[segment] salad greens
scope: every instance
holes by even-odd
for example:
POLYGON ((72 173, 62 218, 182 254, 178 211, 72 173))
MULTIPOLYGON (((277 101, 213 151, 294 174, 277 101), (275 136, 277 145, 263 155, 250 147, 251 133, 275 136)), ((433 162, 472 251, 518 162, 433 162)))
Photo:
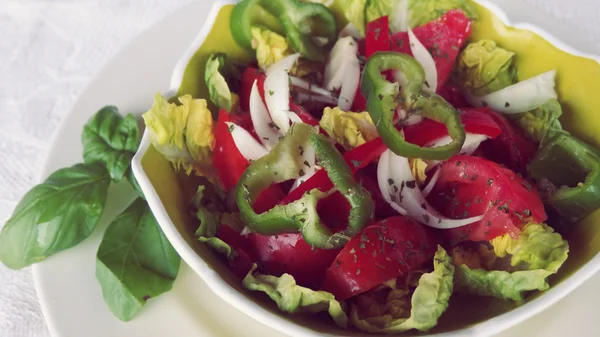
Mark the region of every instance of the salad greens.
POLYGON ((437 325, 438 320, 448 307, 450 297, 453 291, 454 269, 451 258, 442 247, 439 245, 433 261, 433 272, 425 273, 418 278, 418 283, 413 291, 405 288, 392 290, 387 301, 391 308, 391 312, 380 316, 364 318, 360 317, 360 307, 354 305, 350 316, 352 323, 364 331, 376 333, 399 333, 414 329, 421 331, 427 331, 437 325), (401 307, 407 305, 406 300, 407 296, 410 300, 409 312, 401 307), (399 314, 404 314, 408 317, 394 317, 399 314))
POLYGON ((348 150, 359 146, 378 137, 377 130, 368 112, 354 113, 356 112, 346 112, 337 107, 333 108, 325 107, 320 123, 321 128, 327 132, 329 136, 348 150))
POLYGON ((4 226, 0 235, 0 261, 8 267, 14 269, 20 269, 44 260, 48 257, 77 245, 91 234, 101 217, 106 200, 110 177, 105 167, 99 164, 79 164, 59 170, 52 174, 46 181, 30 190, 18 204, 12 216, 4 226))
POLYGON ((482 40, 469 44, 459 55, 458 62, 454 74, 454 81, 460 85, 462 89, 474 96, 484 96, 488 94, 505 88, 513 84, 517 83, 517 70, 513 63, 514 53, 498 47, 494 41, 488 40, 482 40))
POLYGON ((209 176, 213 174, 211 166, 212 150, 214 140, 213 121, 211 113, 207 106, 206 99, 193 99, 189 94, 178 98, 181 105, 170 103, 161 95, 157 93, 153 107, 142 116, 150 133, 152 145, 172 163, 177 171, 183 171, 187 174, 196 173, 209 176))
POLYGON ((230 87, 228 83, 236 83, 237 78, 241 77, 240 75, 232 64, 228 60, 227 54, 221 53, 215 53, 210 56, 206 64, 205 75, 205 79, 209 92, 210 99, 218 108, 222 108, 229 112, 233 111, 239 99, 231 90, 235 89, 230 87))
POLYGON ((265 70, 285 57, 293 54, 293 51, 284 37, 268 29, 259 27, 251 27, 252 38, 252 48, 256 50, 256 57, 258 64, 261 69, 265 70))
POLYGON ((243 279, 242 283, 244 287, 252 291, 258 291, 263 292, 269 296, 277 305, 280 310, 287 313, 311 313, 328 312, 338 326, 346 329, 348 319, 346 314, 341 305, 330 292, 316 291, 297 285, 293 277, 289 274, 285 274, 280 277, 266 275, 256 272, 257 266, 254 265, 248 275, 243 279))
POLYGON ((516 115, 511 118, 523 129, 530 138, 539 143, 544 144, 546 140, 551 138, 558 133, 564 133, 559 118, 562 114, 562 109, 560 103, 556 100, 550 100, 543 105, 531 111, 516 115))
POLYGON ((115 219, 105 232, 103 240, 98 250, 96 264, 96 276, 101 286, 104 299, 108 306, 115 316, 124 321, 129 321, 138 313, 148 300, 170 290, 179 270, 180 259, 176 252, 164 235, 145 201, 139 197, 131 206, 115 219))
MULTIPOLYGON (((516 301, 523 301, 526 292, 534 290, 544 291, 550 287, 546 279, 551 275, 556 273, 568 257, 569 245, 563 238, 550 227, 544 224, 536 224, 532 223, 525 226, 517 239, 508 234, 493 239, 490 243, 493 249, 493 253, 482 254, 481 256, 469 257, 462 256, 454 259, 457 266, 455 279, 457 292, 484 296, 492 296, 502 299, 508 299, 516 301), (458 264, 466 260, 468 264, 458 264), (504 260, 509 259, 508 265, 504 260)), ((464 251, 459 248, 452 253, 465 255, 481 253, 470 251, 464 251)))
POLYGON ((123 117, 119 114, 117 108, 113 106, 107 106, 100 110, 84 127, 82 135, 82 141, 84 148, 83 157, 86 164, 90 164, 98 162, 105 165, 113 181, 118 182, 126 175, 132 159, 138 147, 140 138, 139 129, 136 118, 132 115, 128 115, 123 117))

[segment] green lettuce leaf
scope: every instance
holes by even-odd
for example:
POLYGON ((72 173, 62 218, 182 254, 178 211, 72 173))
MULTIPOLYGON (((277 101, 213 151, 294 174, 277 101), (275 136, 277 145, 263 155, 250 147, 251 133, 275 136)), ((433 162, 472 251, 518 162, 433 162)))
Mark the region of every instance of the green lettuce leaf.
POLYGON ((368 112, 363 112, 359 113, 353 112, 346 112, 337 107, 333 108, 325 108, 319 125, 337 142, 347 149, 352 149, 378 137, 378 132, 368 112))
POLYGON ((303 287, 297 285, 293 277, 288 274, 284 274, 280 277, 266 275, 256 272, 257 267, 256 263, 243 281, 243 286, 252 291, 262 292, 269 296, 277 305, 281 311, 292 314, 328 312, 331 316, 337 325, 343 328, 347 328, 347 316, 340 303, 336 300, 332 294, 324 291, 316 291, 303 287))
POLYGON ((177 171, 183 171, 189 175, 193 171, 201 175, 211 176, 213 171, 212 164, 212 149, 214 141, 213 122, 211 113, 207 107, 207 102, 203 99, 193 99, 189 94, 178 98, 181 105, 171 104, 161 95, 157 94, 152 108, 142 116, 150 133, 152 145, 168 160, 172 163, 177 171))
POLYGON ((256 51, 256 56, 259 67, 265 71, 272 65, 289 55, 293 54, 293 50, 287 41, 285 37, 265 28, 258 27, 254 27, 251 29, 252 37, 252 46, 256 51))
POLYGON ((519 125, 531 138, 537 142, 542 143, 547 139, 552 138, 557 132, 564 132, 561 124, 559 118, 562 114, 562 109, 560 103, 556 100, 549 100, 548 102, 538 108, 528 112, 512 116, 511 119, 519 125))
POLYGON ((229 87, 232 85, 240 78, 240 74, 233 65, 228 62, 227 54, 223 53, 213 53, 209 58, 206 64, 205 71, 205 81, 209 91, 210 100, 219 108, 231 112, 239 100, 237 96, 233 93, 234 87, 229 87))
POLYGON ((457 292, 483 296, 490 296, 517 301, 523 301, 526 292, 536 290, 543 291, 548 289, 547 277, 556 273, 566 260, 568 256, 569 248, 568 242, 563 239, 560 234, 554 232, 552 228, 544 224, 529 224, 524 227, 518 239, 513 239, 509 234, 496 238, 490 242, 498 258, 510 257, 510 265, 502 270, 496 270, 472 269, 463 264, 456 269, 455 278, 455 288, 457 292))
POLYGON ((356 306, 353 306, 350 318, 352 323, 359 329, 365 331, 375 333, 399 333, 414 329, 421 331, 427 331, 434 327, 437 323, 440 316, 444 313, 448 306, 450 297, 453 291, 454 268, 450 257, 442 247, 439 246, 434 258, 434 270, 430 273, 423 274, 419 280, 418 285, 413 294, 411 300, 411 304, 410 317, 391 320, 385 317, 377 317, 360 319, 356 306))
MULTIPOLYGON (((408 13, 407 18, 409 27, 413 28, 424 25, 441 17, 450 10, 457 9, 461 9, 470 19, 477 19, 477 12, 469 0, 406 0, 408 3, 408 13)), ((399 6, 400 0, 367 0, 364 19, 367 23, 377 19, 383 16, 390 16, 390 26, 393 28, 394 23, 399 12, 399 6)), ((348 20, 357 25, 351 19, 348 20)), ((356 3, 360 2, 357 0, 356 3)))
POLYGON ((366 24, 365 9, 366 9, 368 0, 338 0, 338 4, 343 10, 345 16, 347 20, 355 26, 362 35, 366 34, 365 33, 366 24))
POLYGON ((458 60, 453 76, 453 80, 464 90, 475 96, 482 96, 500 90, 517 82, 517 71, 513 63, 514 53, 498 47, 494 41, 488 40, 481 40, 477 42, 469 44, 459 55, 458 60))

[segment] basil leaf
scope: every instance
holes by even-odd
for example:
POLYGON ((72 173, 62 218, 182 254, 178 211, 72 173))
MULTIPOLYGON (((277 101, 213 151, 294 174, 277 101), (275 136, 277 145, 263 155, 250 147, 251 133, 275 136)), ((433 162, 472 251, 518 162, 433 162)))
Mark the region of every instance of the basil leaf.
POLYGON ((84 148, 83 158, 85 163, 92 163, 99 162, 105 165, 113 181, 118 182, 124 177, 138 148, 140 139, 140 131, 136 118, 130 114, 124 117, 121 116, 117 108, 112 106, 106 106, 98 112, 84 127, 82 135, 82 141, 84 148))
POLYGON ((110 178, 105 168, 98 164, 78 164, 69 168, 65 168, 55 172, 44 182, 36 186, 27 193, 18 204, 12 216, 5 225, 0 234, 0 261, 10 268, 19 269, 41 261, 52 255, 75 246, 88 237, 96 226, 102 214, 106 201, 110 178))
POLYGON ((114 315, 124 321, 129 321, 145 304, 147 300, 170 290, 177 275, 180 263, 179 256, 163 234, 147 204, 143 199, 139 198, 112 223, 105 232, 104 237, 97 254, 96 267, 96 277, 101 286, 104 299, 114 315))
POLYGON ((131 167, 127 170, 126 174, 126 178, 131 186, 132 186, 137 193, 139 197, 143 198, 145 201, 145 196, 135 176, 131 167))

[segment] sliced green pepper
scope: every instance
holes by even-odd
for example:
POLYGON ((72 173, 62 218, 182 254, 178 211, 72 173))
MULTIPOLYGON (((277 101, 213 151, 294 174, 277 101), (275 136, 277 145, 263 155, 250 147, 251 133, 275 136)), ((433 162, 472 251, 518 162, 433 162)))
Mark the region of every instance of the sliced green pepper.
POLYGON ((231 16, 230 26, 234 39, 242 46, 250 50, 252 49, 252 36, 251 29, 255 21, 265 22, 265 17, 277 18, 282 27, 268 27, 273 31, 285 34, 295 51, 312 60, 323 61, 327 53, 324 45, 329 45, 335 41, 337 28, 335 18, 331 11, 322 4, 305 2, 297 0, 243 0, 235 6, 231 16), (318 37, 326 38, 326 43, 320 43, 318 37))
POLYGON ((461 151, 466 135, 457 110, 437 94, 428 92, 422 90, 425 80, 425 74, 422 66, 413 58, 407 55, 393 52, 378 52, 369 58, 364 69, 361 86, 362 93, 367 99, 368 110, 384 143, 395 153, 399 156, 432 160, 446 160, 461 151), (424 117, 445 124, 452 140, 450 144, 434 148, 421 147, 406 141, 403 134, 396 129, 393 119, 399 104, 403 106, 409 114, 419 114, 424 117), (393 70, 402 72, 406 79, 406 84, 401 88, 399 83, 390 83, 382 73, 388 70, 393 70))
POLYGON ((236 191, 236 200, 243 222, 254 231, 264 235, 274 235, 286 232, 301 232, 306 242, 315 247, 325 249, 333 249, 341 247, 353 236, 360 232, 372 219, 374 205, 369 193, 358 183, 354 180, 352 173, 341 155, 329 140, 315 132, 311 126, 304 124, 294 124, 285 136, 269 154, 254 162, 245 172, 238 184, 236 191), (333 190, 326 193, 315 189, 306 193, 301 199, 286 205, 279 205, 264 213, 257 215, 252 206, 261 192, 272 184, 280 183, 303 175, 307 165, 301 155, 308 146, 313 146, 320 165, 325 169, 334 186, 333 190), (334 234, 324 225, 319 216, 316 208, 318 201, 330 195, 337 190, 349 201, 351 208, 347 230, 334 234))
POLYGON ((565 132, 561 132, 545 142, 528 168, 533 179, 537 181, 546 202, 561 216, 568 222, 575 223, 600 207, 600 152, 589 145, 565 132))

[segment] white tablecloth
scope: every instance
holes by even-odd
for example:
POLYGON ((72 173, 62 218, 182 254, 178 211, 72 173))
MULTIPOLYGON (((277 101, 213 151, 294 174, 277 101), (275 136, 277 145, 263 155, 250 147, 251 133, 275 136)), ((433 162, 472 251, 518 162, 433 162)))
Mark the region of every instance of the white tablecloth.
MULTIPOLYGON (((116 52, 138 34, 178 8, 194 0, 0 0, 0 228, 7 219, 23 194, 42 177, 38 177, 39 171, 44 162, 53 134, 86 84, 116 52)), ((17 272, 8 270, 0 264, 0 337, 49 336, 37 299, 29 269, 17 272)), ((588 40, 596 44, 600 43, 600 26, 596 24, 600 13, 600 3, 595 0, 524 0, 559 18, 557 24, 565 23, 578 26, 587 36, 588 40)))

